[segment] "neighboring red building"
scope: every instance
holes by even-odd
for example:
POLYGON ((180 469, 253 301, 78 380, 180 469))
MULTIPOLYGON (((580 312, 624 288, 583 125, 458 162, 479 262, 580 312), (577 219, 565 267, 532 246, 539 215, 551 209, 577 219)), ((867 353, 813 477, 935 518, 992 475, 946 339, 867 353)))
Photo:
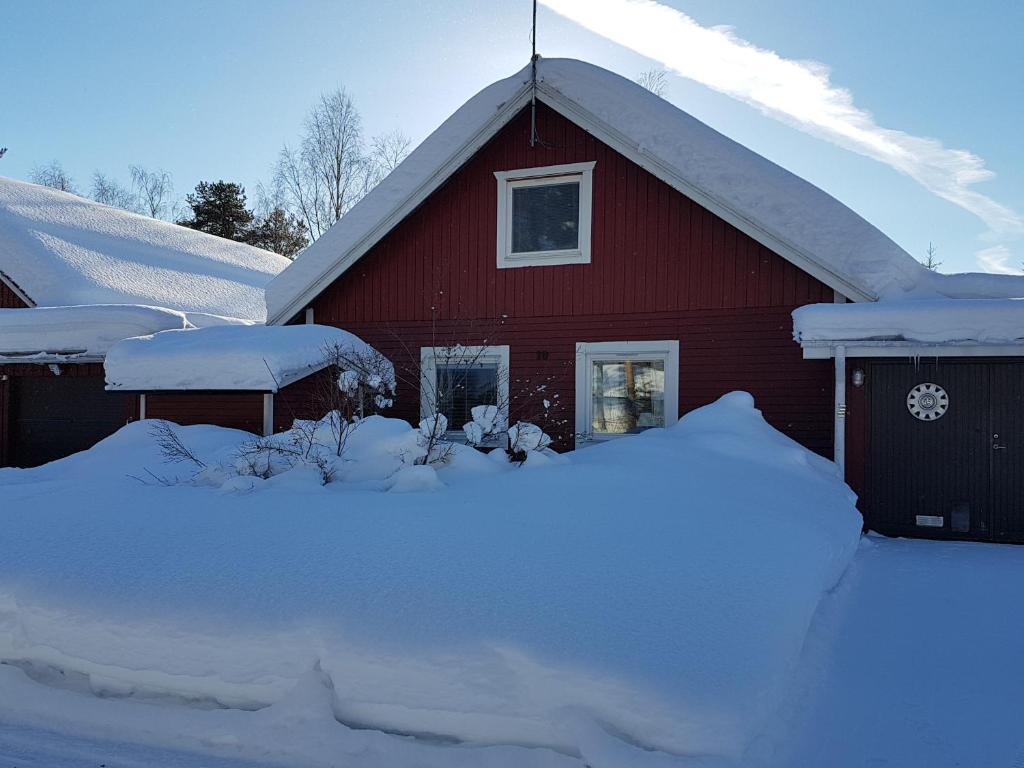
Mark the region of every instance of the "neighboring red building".
POLYGON ((107 206, 58 190, 0 177, 0 466, 34 466, 88 448, 138 416, 138 397, 105 391, 103 364, 105 352, 116 339, 169 329, 224 322, 221 315, 255 322, 264 320, 263 285, 289 262, 282 257, 256 248, 107 206))

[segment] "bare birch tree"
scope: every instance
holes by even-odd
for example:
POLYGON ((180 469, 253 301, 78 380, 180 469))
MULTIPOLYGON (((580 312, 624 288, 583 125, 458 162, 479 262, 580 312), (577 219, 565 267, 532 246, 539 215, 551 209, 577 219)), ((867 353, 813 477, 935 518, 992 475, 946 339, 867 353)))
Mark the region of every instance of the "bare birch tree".
POLYGON ((55 160, 44 166, 37 166, 32 169, 30 177, 32 182, 66 192, 77 194, 77 190, 72 179, 59 162, 55 160))
POLYGON ((411 145, 411 140, 399 130, 393 130, 375 137, 371 141, 370 163, 372 168, 372 186, 389 174, 402 162, 409 153, 411 145))
POLYGON ((137 211, 137 197, 132 191, 124 187, 115 180, 96 170, 93 175, 91 189, 91 196, 93 200, 108 205, 130 211, 137 211))
POLYGON ((303 137, 297 150, 286 145, 281 152, 275 173, 275 182, 284 190, 293 211, 305 224, 312 237, 316 239, 347 212, 365 191, 366 162, 361 117, 349 94, 342 88, 323 96, 306 117, 303 137))
POLYGON ((658 96, 664 98, 667 91, 667 76, 664 70, 653 69, 642 72, 637 78, 636 82, 643 87, 658 96))
POLYGON ((139 166, 132 165, 129 170, 131 176, 133 193, 136 197, 136 205, 139 212, 154 218, 173 219, 175 213, 173 201, 173 186, 170 174, 165 171, 151 171, 139 166))

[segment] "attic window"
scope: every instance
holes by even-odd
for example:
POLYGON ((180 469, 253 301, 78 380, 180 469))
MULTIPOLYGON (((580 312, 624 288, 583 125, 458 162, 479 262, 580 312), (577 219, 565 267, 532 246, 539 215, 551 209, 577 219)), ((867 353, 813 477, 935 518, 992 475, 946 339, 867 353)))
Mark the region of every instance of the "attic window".
POLYGON ((582 263, 590 263, 590 246, 593 162, 495 172, 498 185, 497 238, 497 264, 499 268, 582 263))

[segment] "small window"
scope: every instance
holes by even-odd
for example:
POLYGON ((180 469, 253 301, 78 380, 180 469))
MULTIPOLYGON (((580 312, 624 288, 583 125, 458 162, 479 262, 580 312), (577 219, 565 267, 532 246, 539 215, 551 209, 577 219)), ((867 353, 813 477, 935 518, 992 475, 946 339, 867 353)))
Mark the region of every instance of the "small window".
POLYGON ((641 432, 651 428, 669 426, 678 419, 678 340, 652 342, 617 342, 581 343, 577 345, 576 400, 578 441, 612 438, 641 432))
POLYGON ((472 421, 472 410, 475 406, 486 405, 497 406, 503 417, 507 420, 509 382, 508 373, 509 347, 505 346, 473 347, 455 346, 451 347, 425 347, 421 349, 422 382, 421 387, 421 418, 427 418, 436 410, 447 418, 449 436, 453 439, 464 439, 463 426, 472 421))
POLYGON ((512 267, 581 263, 590 263, 592 176, 594 162, 495 173, 498 184, 498 267, 512 267))

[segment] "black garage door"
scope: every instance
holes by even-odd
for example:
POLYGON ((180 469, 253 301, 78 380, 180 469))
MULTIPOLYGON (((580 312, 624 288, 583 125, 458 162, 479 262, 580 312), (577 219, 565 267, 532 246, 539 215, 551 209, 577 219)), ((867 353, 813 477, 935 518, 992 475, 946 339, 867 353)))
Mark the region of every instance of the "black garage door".
POLYGON ((932 360, 917 363, 878 361, 867 364, 868 436, 867 479, 862 510, 869 528, 887 534, 1024 542, 1024 361, 932 360))
POLYGON ((33 467, 90 447, 125 424, 130 416, 130 396, 122 393, 109 393, 104 390, 104 380, 100 376, 59 376, 11 377, 8 382, 10 395, 8 429, 9 465, 21 467, 33 467))

